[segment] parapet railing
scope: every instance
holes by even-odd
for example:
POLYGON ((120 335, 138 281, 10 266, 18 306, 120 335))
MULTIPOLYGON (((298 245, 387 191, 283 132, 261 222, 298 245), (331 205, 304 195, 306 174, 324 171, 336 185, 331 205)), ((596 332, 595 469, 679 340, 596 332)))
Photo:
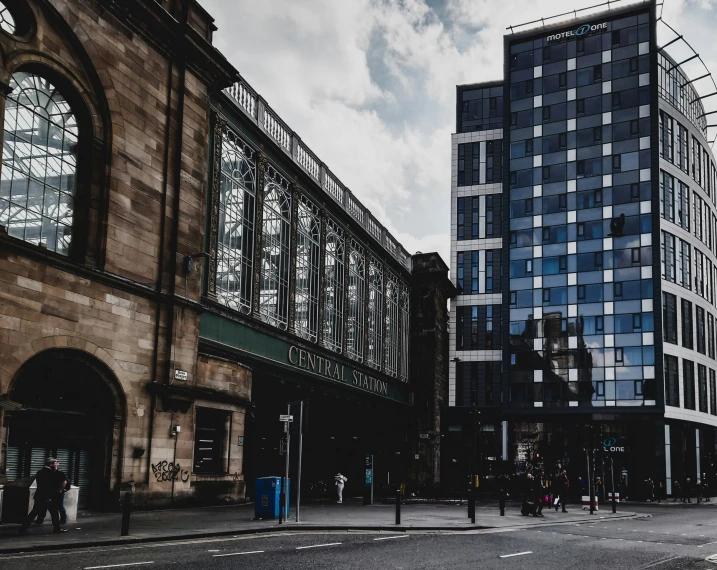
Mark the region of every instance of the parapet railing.
POLYGON ((275 113, 264 99, 241 77, 238 81, 224 91, 240 110, 255 123, 310 177, 318 184, 321 189, 341 207, 402 265, 409 271, 411 270, 411 257, 408 253, 355 196, 303 142, 299 136, 275 113))

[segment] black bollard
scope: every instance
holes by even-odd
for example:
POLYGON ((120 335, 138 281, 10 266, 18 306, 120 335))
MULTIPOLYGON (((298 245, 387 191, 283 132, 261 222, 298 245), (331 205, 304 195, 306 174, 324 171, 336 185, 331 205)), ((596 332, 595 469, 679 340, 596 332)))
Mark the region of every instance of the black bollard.
POLYGON ((505 516, 505 515, 506 494, 505 489, 501 488, 500 492, 499 503, 500 512, 500 516, 505 516))
POLYGON ((476 499, 472 488, 471 490, 471 494, 470 498, 471 502, 471 511, 470 516, 472 525, 473 524, 475 524, 476 512, 476 499))
POLYGON ((132 493, 130 492, 126 492, 123 498, 122 507, 121 535, 122 536, 127 536, 129 533, 129 527, 131 507, 132 493))
POLYGON ((615 514, 616 512, 616 494, 614 490, 613 489, 612 496, 612 513, 615 514))
POLYGON ((400 523, 401 525, 401 499, 400 497, 401 493, 400 489, 397 489, 396 494, 396 509, 395 524, 399 525, 400 523))

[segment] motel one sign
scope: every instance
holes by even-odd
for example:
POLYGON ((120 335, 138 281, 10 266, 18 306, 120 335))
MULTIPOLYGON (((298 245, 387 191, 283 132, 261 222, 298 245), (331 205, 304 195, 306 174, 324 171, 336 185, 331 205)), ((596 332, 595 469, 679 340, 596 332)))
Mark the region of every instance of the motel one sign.
POLYGON ((590 34, 597 33, 601 33, 607 31, 608 24, 605 22, 598 24, 583 24, 575 30, 570 30, 547 36, 546 41, 549 42, 554 42, 558 41, 584 37, 590 34))
POLYGON ((288 360, 291 365, 325 377, 331 380, 348 384, 360 389, 384 396, 388 396, 388 386, 387 382, 374 378, 354 369, 347 369, 344 364, 320 356, 296 346, 290 346, 288 353, 288 360))

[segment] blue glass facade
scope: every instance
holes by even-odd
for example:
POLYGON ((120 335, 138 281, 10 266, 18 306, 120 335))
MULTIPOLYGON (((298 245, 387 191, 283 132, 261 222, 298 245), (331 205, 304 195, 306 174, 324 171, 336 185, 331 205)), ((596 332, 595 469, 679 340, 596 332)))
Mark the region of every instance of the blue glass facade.
POLYGON ((504 250, 509 263, 504 289, 508 326, 504 348, 503 409, 547 408, 598 408, 658 405, 655 349, 661 338, 656 334, 654 270, 657 248, 653 248, 653 225, 659 208, 653 203, 652 148, 653 119, 650 110, 656 91, 650 81, 652 28, 648 11, 599 20, 593 31, 581 36, 540 31, 539 35, 506 38, 504 203, 508 228, 504 250))

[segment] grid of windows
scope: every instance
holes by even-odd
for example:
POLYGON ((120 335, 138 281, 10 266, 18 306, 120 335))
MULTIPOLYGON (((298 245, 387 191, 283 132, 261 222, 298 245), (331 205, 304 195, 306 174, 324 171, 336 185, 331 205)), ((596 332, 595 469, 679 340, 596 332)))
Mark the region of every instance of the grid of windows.
POLYGON ((709 380, 710 384, 709 391, 710 404, 709 409, 709 413, 712 415, 717 415, 717 380, 715 370, 711 369, 709 371, 709 380))
POLYGON ((316 342, 318 337, 318 313, 319 307, 320 235, 321 221, 318 207, 302 195, 297 210, 296 259, 295 303, 295 330, 297 335, 312 342, 316 342))
POLYGON ((470 197, 458 197, 457 202, 457 237, 459 241, 476 239, 501 237, 501 195, 483 195, 470 197))
POLYGON ((399 356, 400 360, 399 373, 399 379, 405 383, 408 379, 408 362, 410 337, 409 316, 409 293, 407 287, 403 286, 400 289, 400 296, 399 300, 400 306, 400 345, 399 356))
POLYGON ((502 128, 503 118, 503 86, 480 88, 473 88, 469 86, 459 87, 458 96, 458 112, 456 132, 468 132, 502 128))
POLYGON ((372 258, 369 264, 369 290, 368 317, 367 321, 368 331, 368 346, 367 361, 368 365, 380 371, 382 364, 383 340, 383 307, 384 303, 383 286, 383 266, 376 260, 372 258))
POLYGON ((456 279, 460 294, 473 294, 496 293, 501 292, 501 266, 502 252, 499 248, 494 250, 481 250, 458 252, 457 259, 456 279))
POLYGON ((364 315, 365 285, 365 257, 363 247, 352 239, 350 244, 349 259, 348 300, 347 325, 347 355, 362 363, 364 354, 364 315))
POLYGON ((456 350, 487 350, 500 347, 501 338, 500 305, 465 305, 456 307, 457 322, 456 339, 456 350))
POLYGON ((499 405, 499 400, 501 375, 500 371, 501 367, 500 362, 459 362, 456 366, 456 406, 470 406, 474 405, 482 407, 499 405))
MULTIPOLYGON (((510 280, 510 342, 506 356, 510 384, 508 405, 538 407, 633 405, 636 400, 654 404, 656 381, 644 374, 644 367, 654 365, 655 350, 646 333, 655 330, 652 310, 643 310, 642 299, 653 299, 651 275, 642 269, 653 265, 652 216, 647 208, 651 200, 651 151, 640 141, 650 136, 653 117, 643 111, 650 102, 649 56, 637 48, 651 39, 648 13, 617 17, 609 22, 611 32, 548 45, 544 37, 519 38, 509 45, 510 122, 503 134, 509 137, 510 220, 509 248, 510 280)), ((677 243, 674 236, 663 243, 666 273, 677 282, 678 260, 677 243)), ((676 300, 673 295, 669 336, 677 344, 676 300)), ((675 219, 675 197, 672 189, 670 215, 675 219)))
POLYGON ((684 299, 681 300, 682 326, 682 346, 691 350, 694 348, 693 336, 694 338, 693 325, 692 303, 684 299))
POLYGON ((252 295, 255 219, 256 168, 253 150, 230 129, 225 129, 222 134, 220 187, 219 188, 219 210, 216 273, 216 293, 218 301, 233 309, 247 314, 251 311, 252 295))
POLYGON ((336 352, 341 352, 343 336, 344 298, 344 256, 345 246, 343 229, 331 219, 326 219, 326 244, 324 254, 324 305, 323 342, 325 347, 336 352))
POLYGON ((388 272, 386 278, 386 305, 385 328, 385 338, 386 346, 384 364, 384 372, 389 375, 397 377, 399 360, 398 357, 400 337, 399 338, 400 319, 399 306, 400 300, 400 293, 397 279, 392 273, 388 272))
POLYGON ((259 314, 263 321, 285 330, 288 326, 289 302, 289 282, 291 221, 291 195, 288 181, 269 164, 265 175, 264 188, 263 221, 261 249, 261 265, 259 303, 259 314))

